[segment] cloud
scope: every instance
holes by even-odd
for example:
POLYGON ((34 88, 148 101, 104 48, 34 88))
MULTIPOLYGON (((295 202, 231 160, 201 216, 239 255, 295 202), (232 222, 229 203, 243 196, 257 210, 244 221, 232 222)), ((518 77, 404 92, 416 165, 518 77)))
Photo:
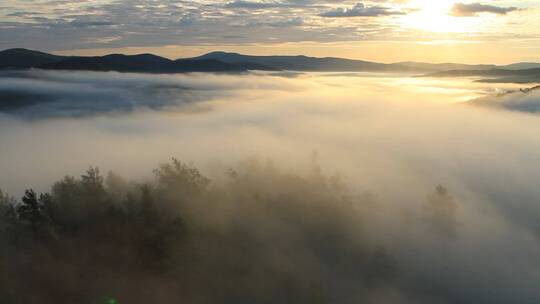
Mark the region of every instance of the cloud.
MULTIPOLYGON (((298 0, 280 0, 178 1, 168 0, 152 1, 144 0, 122 1, 103 0, 99 1, 66 1, 10 1, 0 13, 0 49, 23 47, 48 51, 84 50, 89 49, 135 48, 171 46, 204 47, 225 45, 230 46, 280 44, 293 43, 298 45, 305 42, 326 43, 339 41, 343 46, 349 42, 368 41, 399 41, 416 42, 418 31, 411 26, 390 18, 367 18, 406 14, 414 9, 404 0, 395 1, 385 0, 378 1, 298 0), (359 17, 346 24, 320 19, 320 15, 330 17, 359 17), (302 26, 294 23, 287 27, 287 20, 302 20, 302 26), (232 42, 231 33, 236 37, 232 42)), ((492 26, 488 32, 476 32, 472 34, 452 33, 450 39, 446 34, 440 33, 428 39, 456 40, 508 40, 509 35, 516 38, 536 37, 538 33, 533 9, 509 29, 512 33, 497 33, 498 26, 492 26)))
POLYGON ((43 7, 38 8, 44 13, 36 17, 29 12, 35 11, 34 6, 24 7, 15 6, 12 10, 19 12, 20 17, 6 16, 0 24, 0 44, 7 48, 17 46, 45 50, 103 48, 175 45, 226 44, 231 42, 231 32, 236 37, 234 42, 238 44, 256 43, 263 41, 268 42, 270 36, 273 43, 311 40, 317 41, 344 39, 335 34, 343 36, 354 32, 348 29, 327 28, 311 22, 310 16, 316 15, 320 9, 318 5, 331 1, 237 1, 204 3, 200 1, 168 1, 152 2, 141 0, 135 0, 128 3, 123 1, 93 3, 92 7, 78 4, 65 8, 56 8, 51 12, 43 7), (265 14, 263 19, 260 14, 251 10, 259 10, 265 14), (309 23, 311 27, 298 27, 305 23, 309 23), (112 41, 109 37, 116 37, 112 41), (182 39, 178 40, 180 34, 182 39))
POLYGON ((356 3, 353 7, 349 9, 343 8, 336 8, 320 14, 319 16, 324 17, 332 18, 347 17, 373 17, 395 15, 403 15, 403 12, 393 10, 389 8, 380 6, 367 6, 362 3, 356 3))
POLYGON ((483 106, 514 111, 534 113, 540 113, 540 87, 539 86, 529 89, 524 89, 516 91, 511 91, 498 96, 490 96, 477 99, 470 103, 474 105, 483 106))
MULTIPOLYGON (((346 230, 333 230, 322 224, 313 234, 294 228, 305 219, 326 219, 326 213, 312 213, 302 217, 291 226, 278 225, 291 216, 290 206, 282 205, 283 197, 279 196, 269 204, 261 204, 252 188, 244 195, 258 203, 247 209, 243 200, 220 204, 202 205, 203 214, 218 214, 217 222, 228 218, 218 210, 226 210, 248 229, 238 230, 265 236, 273 241, 270 252, 295 257, 311 266, 349 260, 349 245, 360 236, 383 246, 396 263, 397 275, 375 287, 355 281, 365 273, 352 266, 342 273, 331 267, 324 267, 310 277, 325 282, 323 289, 337 299, 349 299, 351 303, 365 302, 366 289, 372 303, 533 303, 539 298, 537 263, 540 258, 538 203, 540 171, 536 168, 540 147, 538 140, 539 116, 451 104, 451 94, 473 95, 483 84, 464 84, 452 79, 435 90, 404 78, 391 77, 380 79, 307 74, 292 78, 253 74, 239 75, 147 75, 112 73, 54 72, 31 71, 2 78, 0 89, 52 96, 45 106, 32 105, 0 117, 0 187, 17 196, 26 186, 45 191, 51 183, 66 174, 78 175, 91 164, 137 180, 145 180, 156 164, 173 156, 197 163, 205 173, 217 181, 226 169, 251 154, 267 155, 282 172, 306 172, 310 167, 309 155, 316 149, 322 171, 332 174, 338 172, 350 190, 345 198, 357 203, 359 217, 315 223, 337 223, 346 230), (93 113, 82 118, 58 118, 67 109, 93 113), (452 200, 445 195, 441 201, 433 198, 436 184, 444 184, 452 200), (335 246, 326 246, 328 242, 300 242, 312 236, 341 241, 335 246), (36 120, 20 119, 32 109, 46 118, 36 120), (316 244, 325 259, 319 259, 305 244, 316 244), (270 207, 283 206, 278 212, 270 207), (198 106, 185 106, 186 101, 198 106)), ((285 179, 272 180, 266 175, 259 175, 261 183, 272 193, 296 194, 305 191, 317 199, 317 189, 296 187, 285 179)), ((366 255, 354 256, 364 265, 366 255)))
POLYGON ((249 26, 258 26, 277 27, 289 27, 287 28, 293 27, 300 26, 304 24, 304 20, 299 17, 297 17, 290 20, 277 20, 268 22, 260 21, 253 21, 248 23, 249 26))
POLYGON ((491 5, 486 5, 479 3, 473 3, 469 4, 461 3, 456 3, 452 8, 450 14, 457 17, 472 17, 476 16, 481 13, 488 13, 500 15, 504 15, 513 11, 520 10, 516 7, 502 7, 491 5))
POLYGON ((286 6, 288 4, 286 4, 279 2, 256 2, 252 1, 236 0, 237 1, 230 2, 225 5, 225 7, 230 8, 237 8, 254 9, 258 9, 273 8, 286 6))
POLYGON ((109 21, 95 20, 96 21, 86 20, 74 20, 76 21, 69 22, 69 26, 78 27, 92 27, 109 26, 113 26, 117 25, 117 23, 109 21))
MULTIPOLYGON (((201 101, 206 101, 229 94, 228 92, 250 87, 253 83, 248 82, 240 83, 237 78, 216 78, 212 81, 212 76, 206 76, 207 83, 195 81, 196 77, 185 75, 167 76, 135 74, 75 72, 21 71, 19 72, 0 72, 0 111, 23 117, 32 118, 59 117, 74 117, 89 116, 107 113, 130 112, 142 109, 159 109, 189 105, 201 101)), ((278 87, 279 83, 268 83, 263 86, 278 87)))
POLYGON ((279 8, 292 8, 290 7, 299 8, 306 8, 315 7, 321 4, 335 3, 341 1, 335 0, 294 0, 272 1, 260 1, 238 0, 226 3, 225 7, 230 8, 256 9, 279 8))

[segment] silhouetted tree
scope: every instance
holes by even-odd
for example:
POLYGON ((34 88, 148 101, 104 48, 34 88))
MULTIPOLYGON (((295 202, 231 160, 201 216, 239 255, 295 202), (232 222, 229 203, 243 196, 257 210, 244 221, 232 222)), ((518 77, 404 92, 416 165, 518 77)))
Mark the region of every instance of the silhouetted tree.
POLYGON ((113 172, 109 172, 105 180, 105 186, 107 194, 115 201, 119 201, 123 199, 127 195, 129 191, 129 185, 122 177, 118 175, 113 172))
POLYGON ((8 195, 3 193, 1 189, 0 190, 0 218, 4 218, 10 214, 14 209, 15 203, 15 199, 8 195))
POLYGON ((22 203, 17 207, 17 213, 20 220, 29 224, 35 236, 37 236, 38 230, 42 225, 46 223, 47 219, 45 212, 46 205, 50 204, 50 196, 41 194, 39 198, 38 197, 34 190, 30 189, 25 191, 25 194, 22 199, 22 203))
POLYGON ((149 225, 156 224, 158 220, 158 212, 151 192, 151 188, 149 184, 144 184, 141 188, 140 216, 144 223, 149 225))
POLYGON ((158 182, 159 187, 166 191, 172 191, 178 194, 183 194, 188 195, 200 193, 205 190, 206 190, 210 183, 209 179, 201 174, 199 170, 191 164, 186 164, 181 162, 174 158, 173 158, 171 163, 164 164, 154 171, 158 182))
POLYGON ((365 276, 366 283, 370 286, 384 285, 394 279, 397 274, 397 263, 394 258, 394 257, 390 255, 386 248, 382 247, 378 247, 372 254, 369 259, 369 261, 365 276))
POLYGON ((19 238, 18 231, 18 219, 16 205, 16 199, 4 193, 0 190, 0 248, 0 253, 4 250, 9 249, 1 243, 3 241, 2 237, 4 237, 4 240, 11 244, 17 246, 19 238))
POLYGON ((425 210, 427 214, 427 220, 434 232, 442 236, 452 238, 456 238, 456 230, 457 222, 455 217, 458 206, 453 197, 449 193, 447 189, 441 185, 438 185, 433 193, 428 196, 428 201, 425 206, 425 210))
POLYGON ((81 175, 81 179, 80 183, 83 189, 88 196, 92 200, 96 203, 102 202, 105 198, 106 194, 104 183, 104 178, 100 175, 100 171, 98 167, 92 167, 91 165, 85 174, 81 175))
POLYGON ((127 220, 133 220, 139 216, 140 214, 139 202, 136 197, 132 192, 128 192, 125 197, 121 202, 121 206, 125 211, 125 215, 127 218, 127 220))
POLYGON ((316 165, 311 173, 301 175, 282 171, 270 162, 247 161, 231 170, 227 183, 210 185, 210 180, 192 165, 175 160, 161 166, 155 172, 155 182, 144 184, 125 183, 120 177, 111 174, 104 180, 97 168, 92 167, 78 178, 66 177, 53 185, 51 194, 38 195, 29 189, 19 204, 0 194, 0 209, 8 211, 12 207, 14 224, 8 234, 21 237, 21 246, 4 246, 6 232, 0 235, 0 259, 13 266, 7 271, 10 279, 0 280, 0 297, 10 303, 52 303, 59 301, 74 303, 102 303, 105 295, 115 295, 119 301, 132 303, 193 302, 232 303, 353 303, 362 302, 364 289, 392 287, 397 270, 392 254, 385 249, 375 250, 371 241, 364 238, 359 219, 360 213, 343 192, 340 179, 328 179, 316 165), (54 232, 55 239, 31 237, 30 229, 37 237, 48 231, 54 232), (13 290, 7 293, 2 292, 4 282, 13 282, 13 290), (355 291, 354 299, 340 301, 349 295, 352 287, 355 291))

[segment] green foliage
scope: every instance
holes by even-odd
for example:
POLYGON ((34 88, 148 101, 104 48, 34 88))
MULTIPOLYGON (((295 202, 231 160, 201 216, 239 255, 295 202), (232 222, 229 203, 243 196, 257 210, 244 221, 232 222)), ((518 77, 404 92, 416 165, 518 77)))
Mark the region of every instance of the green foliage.
POLYGON ((119 304, 119 302, 115 299, 111 297, 109 298, 108 298, 102 303, 105 304, 119 304))

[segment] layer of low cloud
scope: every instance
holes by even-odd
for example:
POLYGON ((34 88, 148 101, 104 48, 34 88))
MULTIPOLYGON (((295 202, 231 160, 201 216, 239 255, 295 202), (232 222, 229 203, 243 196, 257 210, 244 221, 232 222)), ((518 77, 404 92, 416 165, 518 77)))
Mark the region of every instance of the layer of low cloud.
POLYGON ((200 101, 207 101, 230 94, 232 90, 249 89, 254 87, 271 88, 277 88, 284 84, 279 82, 267 83, 244 81, 232 76, 228 78, 208 75, 152 75, 109 73, 68 72, 24 71, 0 72, 0 112, 10 113, 22 117, 31 118, 92 116, 97 114, 131 112, 136 110, 149 109, 157 110, 174 107, 188 107, 200 101), (207 82, 197 81, 203 77, 207 82))
POLYGON ((451 15, 458 17, 472 17, 477 16, 482 13, 487 13, 501 15, 505 15, 508 13, 519 10, 517 7, 502 7, 494 5, 490 5, 478 3, 472 3, 468 4, 464 3, 455 3, 451 10, 451 15))
POLYGON ((479 98, 470 103, 474 105, 483 106, 507 110, 532 113, 540 113, 540 87, 534 87, 534 88, 508 92, 502 95, 479 98))
MULTIPOLYGON (((384 247, 395 262, 397 270, 389 284, 369 290, 367 299, 357 286, 333 286, 330 273, 317 278, 328 284, 329 292, 339 298, 372 300, 377 303, 533 303, 540 296, 537 286, 540 274, 537 270, 540 257, 538 205, 540 194, 537 185, 540 173, 534 166, 540 152, 538 133, 540 119, 533 115, 446 103, 451 92, 473 92, 477 89, 446 84, 439 87, 418 86, 416 92, 407 92, 413 85, 407 79, 309 75, 287 78, 264 75, 180 75, 174 76, 107 73, 49 73, 45 75, 31 73, 38 83, 26 86, 25 91, 40 86, 40 91, 72 99, 75 107, 77 98, 99 92, 93 98, 115 110, 118 97, 131 91, 128 100, 137 100, 142 105, 167 104, 171 107, 142 106, 116 115, 93 115, 83 118, 56 119, 41 108, 47 119, 27 121, 21 113, 3 114, 0 120, 0 187, 14 195, 20 194, 24 187, 34 187, 42 191, 65 174, 77 175, 90 165, 98 165, 104 170, 112 170, 131 179, 144 180, 157 164, 174 156, 185 161, 193 161, 215 180, 231 165, 253 154, 271 158, 276 166, 283 170, 301 171, 310 165, 309 157, 316 151, 323 171, 330 174, 340 173, 350 191, 351 197, 371 197, 370 204, 359 206, 361 225, 367 239, 384 247), (186 88, 210 94, 197 101, 199 111, 181 106, 182 98, 176 93, 186 88), (436 207, 431 198, 437 184, 444 184, 454 203, 436 207), (120 94, 99 91, 107 88, 120 94)), ((274 230, 271 235, 274 241, 284 240, 274 230)), ((259 225, 252 225, 255 232, 266 233, 259 225)), ((81 108, 85 109, 91 100, 82 100, 81 108)), ((62 112, 62 108, 50 106, 51 112, 62 112)), ((347 277, 340 277, 340 282, 347 282, 347 277)), ((12 82, 22 88, 24 84, 12 82)))

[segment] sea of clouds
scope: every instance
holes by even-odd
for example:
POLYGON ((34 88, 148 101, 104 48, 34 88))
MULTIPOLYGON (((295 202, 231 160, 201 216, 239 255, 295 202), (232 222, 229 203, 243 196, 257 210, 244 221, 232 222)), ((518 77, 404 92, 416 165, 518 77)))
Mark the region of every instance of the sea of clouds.
MULTIPOLYGON (((253 155, 271 159, 279 168, 301 172, 309 166, 311 156, 316 154, 324 172, 342 176, 353 195, 371 195, 377 202, 364 224, 371 238, 377 239, 396 257, 404 288, 424 292, 428 303, 534 303, 540 298, 537 283, 540 279, 540 165, 540 119, 524 102, 535 105, 540 101, 536 92, 505 95, 502 107, 488 107, 466 104, 466 100, 515 88, 493 84, 408 79, 390 76, 305 74, 286 77, 265 74, 225 75, 201 74, 167 75, 27 71, 23 72, 3 72, 0 86, 0 188, 19 196, 27 186, 46 192, 51 183, 66 174, 76 175, 89 166, 96 165, 132 179, 145 180, 156 165, 173 157, 193 162, 217 181, 229 165, 253 155), (456 202, 452 237, 438 234, 425 218, 426 203, 438 184, 447 188, 456 202)), ((380 297, 379 303, 412 303, 399 289, 380 297)))

